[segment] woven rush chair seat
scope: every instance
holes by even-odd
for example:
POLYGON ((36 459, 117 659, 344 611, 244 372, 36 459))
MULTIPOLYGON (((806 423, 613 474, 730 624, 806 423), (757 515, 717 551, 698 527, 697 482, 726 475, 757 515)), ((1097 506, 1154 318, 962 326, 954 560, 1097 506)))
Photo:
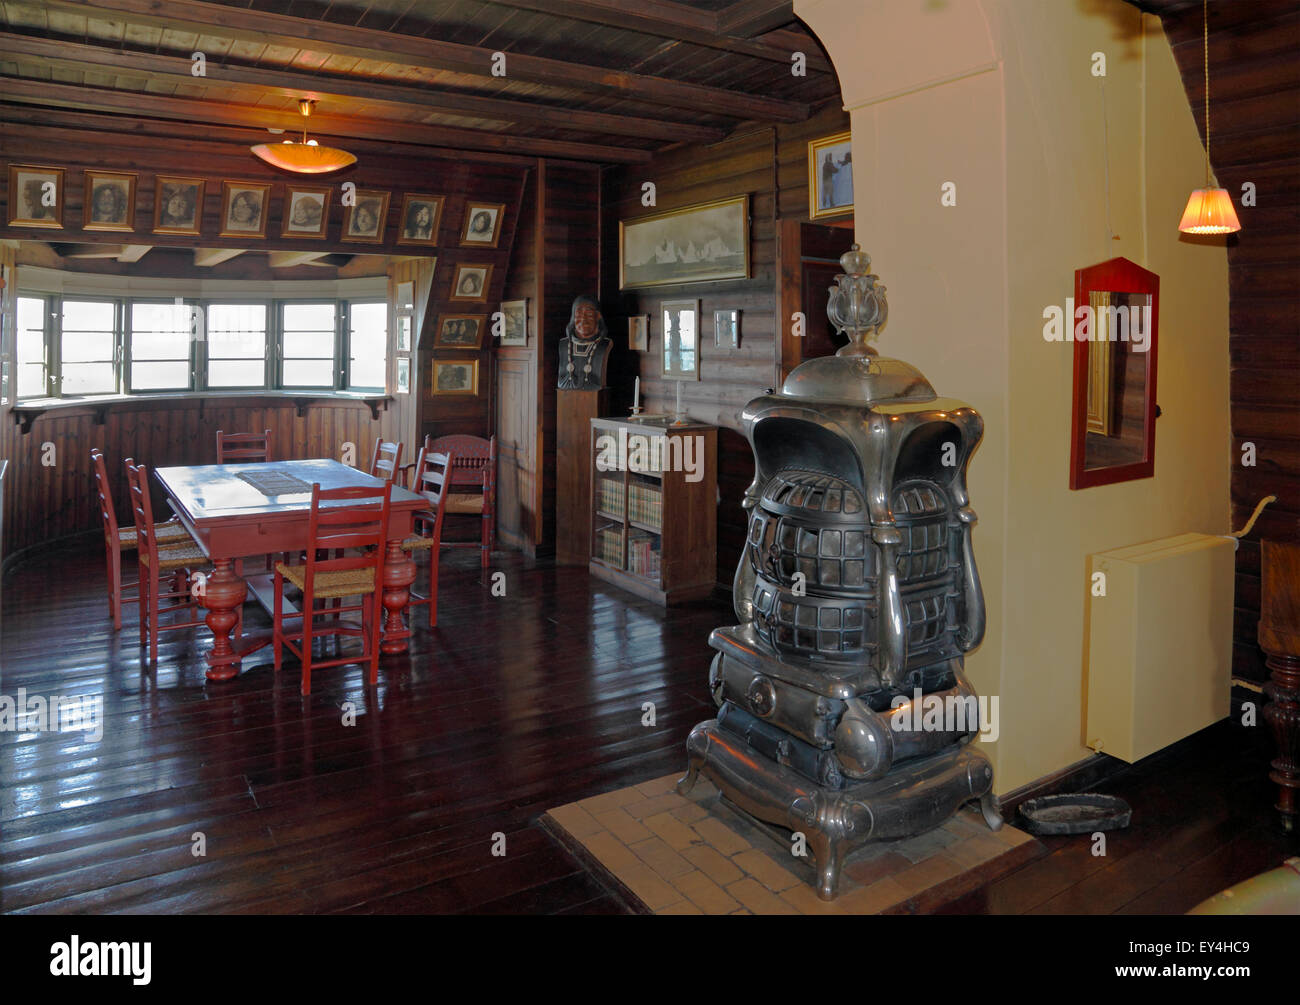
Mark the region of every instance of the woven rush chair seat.
MULTIPOLYGON (((329 599, 371 594, 375 590, 374 568, 354 569, 356 570, 326 571, 317 573, 315 583, 314 596, 319 599, 329 599)), ((305 590, 306 579, 305 566, 280 562, 275 566, 281 575, 300 590, 305 590)))
MULTIPOLYGON (((198 565, 206 565, 208 561, 207 557, 197 544, 191 543, 172 547, 160 547, 158 553, 159 561, 158 565, 159 571, 172 571, 183 568, 188 568, 198 565)), ((151 565, 151 556, 146 553, 140 553, 139 558, 140 563, 146 566, 151 565)))
MULTIPOLYGON (((155 537, 159 544, 165 546, 172 543, 183 544, 192 541, 190 534, 182 524, 177 521, 170 521, 155 526, 155 537)), ((125 528, 119 528, 119 539, 123 548, 137 548, 137 533, 134 527, 125 528)))
POLYGON ((448 494, 445 512, 456 514, 482 514, 485 503, 485 496, 481 494, 448 494))
POLYGON ((421 549, 432 549, 437 542, 433 537, 417 536, 408 537, 403 541, 402 546, 403 550, 410 551, 421 549))

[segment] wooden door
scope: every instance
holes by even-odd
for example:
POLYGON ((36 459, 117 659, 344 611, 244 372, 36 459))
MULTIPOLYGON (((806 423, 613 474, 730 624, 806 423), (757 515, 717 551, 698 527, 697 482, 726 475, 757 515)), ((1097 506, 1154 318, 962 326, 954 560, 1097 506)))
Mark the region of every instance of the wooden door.
POLYGON ((842 271, 838 259, 853 243, 852 221, 843 221, 833 226, 818 225, 794 220, 783 220, 779 236, 780 280, 778 294, 778 317, 781 325, 780 354, 778 379, 781 383, 803 360, 832 354, 847 342, 847 338, 836 333, 826 314, 829 289, 842 271), (792 317, 797 312, 804 314, 804 335, 796 336, 792 317))

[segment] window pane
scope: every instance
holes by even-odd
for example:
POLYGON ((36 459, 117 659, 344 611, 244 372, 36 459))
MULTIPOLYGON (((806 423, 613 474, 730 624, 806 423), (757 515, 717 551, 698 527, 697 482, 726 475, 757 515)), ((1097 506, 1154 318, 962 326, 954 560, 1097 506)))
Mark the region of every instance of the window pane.
POLYGON ((283 366, 283 383, 288 386, 304 386, 333 387, 333 361, 304 361, 285 359, 283 366))
POLYGON ((63 331, 112 331, 114 326, 114 304, 109 302, 75 301, 65 300, 63 304, 63 331))
POLYGON ((46 380, 44 328, 46 305, 44 298, 18 297, 17 302, 16 324, 17 330, 16 348, 17 352, 16 395, 20 397, 44 397, 47 393, 46 380))
POLYGON ((210 360, 208 367, 208 387, 260 387, 265 385, 265 370, 262 360, 240 361, 210 360))
POLYGON ((387 305, 383 303, 360 303, 351 305, 350 354, 350 387, 380 388, 385 387, 387 335, 387 305))
POLYGON ((188 390, 190 386, 190 378, 191 372, 188 360, 179 362, 143 362, 133 361, 131 368, 131 386, 133 390, 188 390))
POLYGON ((334 340, 332 332, 292 332, 286 331, 283 336, 284 358, 310 358, 334 360, 334 340))
MULTIPOLYGON (((209 306, 207 314, 207 334, 210 359, 264 359, 266 348, 267 308, 265 304, 214 304, 209 306)), ((260 376, 256 383, 262 383, 260 376)))
POLYGON ((114 334, 111 330, 104 332, 89 332, 69 331, 65 329, 62 336, 62 359, 65 364, 71 362, 89 362, 102 361, 111 362, 113 358, 114 334))
POLYGON ((283 307, 283 326, 285 331, 327 331, 333 333, 335 326, 335 305, 331 303, 320 304, 300 303, 285 303, 283 307))
POLYGON ((62 394, 67 395, 110 394, 116 390, 113 364, 109 362, 101 363, 82 363, 64 364, 62 374, 62 394))
POLYGON ((192 305, 181 303, 153 303, 133 302, 131 306, 131 326, 134 333, 149 332, 182 333, 189 335, 192 330, 192 305))

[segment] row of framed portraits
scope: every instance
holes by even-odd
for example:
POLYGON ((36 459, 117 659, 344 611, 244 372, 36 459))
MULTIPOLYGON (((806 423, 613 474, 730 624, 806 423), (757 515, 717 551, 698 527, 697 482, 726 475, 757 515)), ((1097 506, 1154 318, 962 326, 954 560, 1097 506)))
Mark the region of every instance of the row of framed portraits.
MULTIPOLYGON (((438 316, 433 349, 481 350, 489 325, 488 314, 461 314, 451 313, 438 316)), ((500 306, 502 321, 499 344, 505 346, 523 346, 527 344, 527 299, 503 302, 500 306)))
MULTIPOLYGON (((8 174, 8 225, 63 230, 65 168, 10 164, 8 174)), ((82 230, 135 233, 137 174, 86 169, 82 230)), ((155 177, 152 234, 200 236, 206 183, 204 178, 160 175, 155 177)), ((265 239, 269 223, 272 183, 223 181, 220 237, 265 239)), ((280 226, 281 238, 325 239, 336 187, 307 185, 286 182, 280 226)), ((392 192, 339 186, 337 199, 343 211, 341 241, 383 243, 392 192)), ((445 196, 407 192, 402 197, 397 244, 437 246, 445 196)), ((461 246, 496 249, 501 233, 506 204, 467 201, 460 236, 461 246)))
MULTIPOLYGON (((433 359, 432 364, 430 394, 436 396, 477 396, 479 375, 478 359, 433 359)), ((411 380, 411 356, 397 357, 396 382, 397 393, 409 395, 411 380)))

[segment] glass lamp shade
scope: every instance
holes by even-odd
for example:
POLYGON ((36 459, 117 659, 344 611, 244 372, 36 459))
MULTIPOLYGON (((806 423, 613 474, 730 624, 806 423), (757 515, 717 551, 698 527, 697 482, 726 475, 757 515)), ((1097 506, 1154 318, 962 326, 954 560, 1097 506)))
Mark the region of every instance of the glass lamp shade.
POLYGON ((1191 194, 1179 225, 1180 232, 1195 234, 1224 234, 1240 231, 1241 227, 1229 194, 1224 188, 1206 188, 1194 190, 1191 194))
POLYGON ((284 141, 280 143, 256 145, 250 148, 253 154, 268 164, 297 174, 322 174, 335 171, 355 163, 357 158, 346 151, 319 145, 313 142, 284 141))

